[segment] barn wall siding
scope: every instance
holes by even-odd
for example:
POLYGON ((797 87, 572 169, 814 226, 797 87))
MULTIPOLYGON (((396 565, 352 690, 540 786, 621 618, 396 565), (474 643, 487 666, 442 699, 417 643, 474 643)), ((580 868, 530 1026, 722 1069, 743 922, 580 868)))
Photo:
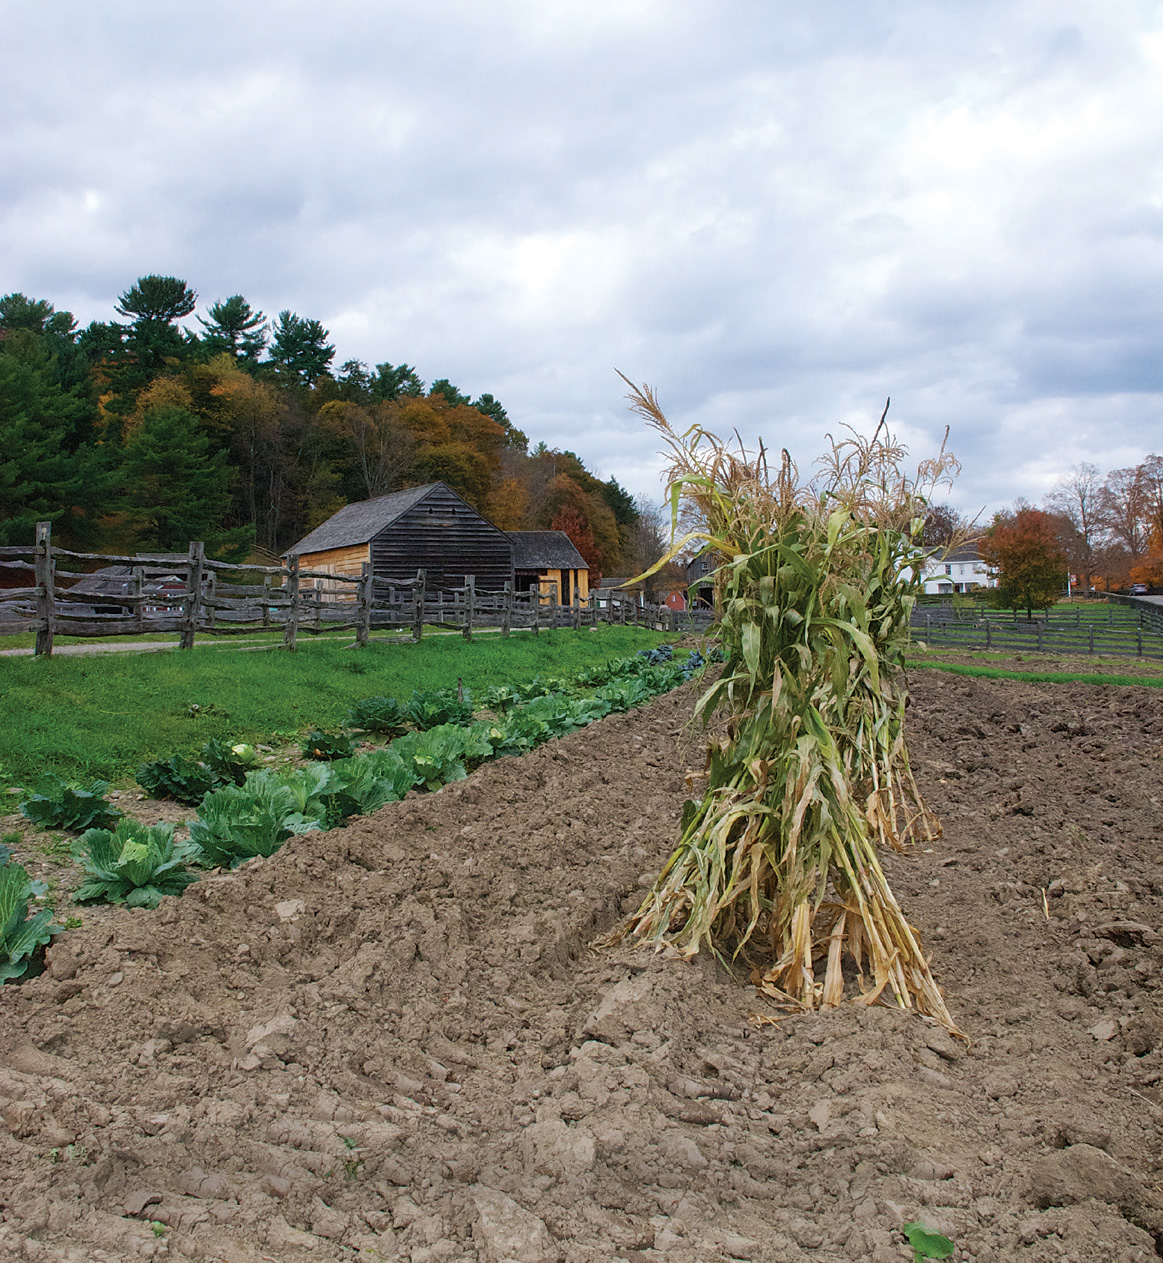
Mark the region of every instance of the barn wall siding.
POLYGON ((331 569, 333 573, 356 576, 360 576, 362 564, 370 558, 367 544, 332 549, 300 555, 300 567, 305 570, 316 570, 331 569))
POLYGON ((391 578, 407 578, 422 567, 426 572, 426 586, 431 589, 463 586, 466 574, 474 575, 478 591, 498 591, 513 578, 512 543, 506 534, 491 524, 448 488, 439 485, 419 503, 391 523, 371 540, 371 559, 376 575, 391 578))

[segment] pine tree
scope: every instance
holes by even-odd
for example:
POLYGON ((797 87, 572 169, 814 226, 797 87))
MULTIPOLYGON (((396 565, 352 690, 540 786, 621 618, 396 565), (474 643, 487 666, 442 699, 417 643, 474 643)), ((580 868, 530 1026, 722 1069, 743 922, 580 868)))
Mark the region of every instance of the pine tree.
POLYGON ((208 319, 197 317, 205 332, 201 340, 209 355, 228 352, 240 360, 252 363, 258 359, 266 345, 268 336, 266 318, 263 312, 254 310, 242 296, 236 294, 223 301, 215 302, 208 310, 208 319))
POLYGON ((164 551, 184 551, 191 540, 204 540, 211 555, 236 555, 244 553, 254 539, 253 527, 223 530, 220 523, 230 509, 234 476, 226 451, 211 452, 212 444, 193 414, 180 407, 169 406, 150 409, 125 445, 122 468, 125 520, 136 529, 139 545, 164 551))
POLYGON ((44 339, 24 328, 8 335, 0 345, 0 543, 28 543, 34 538, 36 521, 56 521, 89 501, 96 486, 88 468, 91 449, 79 447, 78 438, 88 427, 88 404, 79 388, 61 385, 55 360, 44 339))

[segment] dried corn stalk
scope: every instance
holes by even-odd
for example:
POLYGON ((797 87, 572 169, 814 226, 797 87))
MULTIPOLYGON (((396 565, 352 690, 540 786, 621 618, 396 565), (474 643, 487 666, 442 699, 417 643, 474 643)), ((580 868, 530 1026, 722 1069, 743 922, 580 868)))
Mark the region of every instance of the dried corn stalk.
POLYGON ((670 496, 675 536, 681 515, 700 526, 675 540, 663 564, 695 539, 721 562, 714 581, 726 667, 698 704, 704 723, 721 707, 726 713, 726 736, 710 740, 705 792, 684 811, 680 842, 628 929, 634 937, 695 955, 704 945, 752 963, 752 978, 767 995, 810 1008, 838 1005, 845 998, 845 953, 855 1002, 867 1004, 890 997, 954 1028, 920 945, 886 882, 877 851, 940 834, 911 775, 904 736, 906 690, 903 668, 911 612, 921 581, 920 526, 929 492, 956 474, 956 460, 944 451, 909 477, 900 472, 905 453, 879 424, 873 437, 833 440, 814 483, 804 484, 785 450, 777 473, 769 474, 765 453, 730 452, 718 438, 697 426, 680 436, 672 430, 651 391, 631 384, 631 407, 664 437, 671 457, 670 496))

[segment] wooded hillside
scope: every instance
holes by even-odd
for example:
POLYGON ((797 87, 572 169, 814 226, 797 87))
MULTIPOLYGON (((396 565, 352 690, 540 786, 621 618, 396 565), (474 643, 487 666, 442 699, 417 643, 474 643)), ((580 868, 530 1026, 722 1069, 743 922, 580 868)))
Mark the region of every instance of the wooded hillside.
POLYGON ((212 556, 238 561, 257 549, 276 555, 346 503, 441 479, 503 529, 564 529, 597 572, 634 573, 642 556, 649 565, 656 532, 618 481, 597 479, 573 452, 533 447, 491 393, 470 397, 444 378, 426 384, 407 363, 345 361, 335 368, 336 349, 321 323, 284 309, 272 320, 237 294, 203 306, 184 280, 154 275, 141 277, 121 295, 115 309, 122 321, 94 322, 83 329, 49 301, 14 293, 0 297, 0 544, 30 543, 37 520, 52 520, 56 540, 97 550, 184 550, 191 539, 204 539, 212 556))

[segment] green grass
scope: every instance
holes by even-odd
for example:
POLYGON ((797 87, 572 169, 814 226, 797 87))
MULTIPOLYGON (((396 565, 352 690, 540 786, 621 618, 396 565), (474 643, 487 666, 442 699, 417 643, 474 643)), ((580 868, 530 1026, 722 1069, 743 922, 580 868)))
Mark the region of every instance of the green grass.
POLYGON ((588 666, 654 646, 667 637, 641 628, 615 626, 579 631, 561 629, 538 636, 481 637, 468 644, 459 636, 425 638, 419 645, 374 643, 360 651, 333 640, 303 638, 296 654, 273 651, 203 654, 191 652, 0 658, 0 783, 29 786, 46 770, 67 778, 96 777, 127 785, 140 762, 177 753, 192 755, 211 737, 257 742, 340 725, 354 700, 375 694, 407 699, 414 690, 455 686, 459 675, 467 689, 527 681, 537 675, 570 675, 588 666))
POLYGON ((976 678, 1021 680, 1042 683, 1083 683, 1101 685, 1125 685, 1155 687, 1163 687, 1163 676, 1144 676, 1105 674, 1065 671, 1022 671, 993 667, 941 662, 921 659, 908 659, 905 666, 910 669, 931 669, 976 678))

